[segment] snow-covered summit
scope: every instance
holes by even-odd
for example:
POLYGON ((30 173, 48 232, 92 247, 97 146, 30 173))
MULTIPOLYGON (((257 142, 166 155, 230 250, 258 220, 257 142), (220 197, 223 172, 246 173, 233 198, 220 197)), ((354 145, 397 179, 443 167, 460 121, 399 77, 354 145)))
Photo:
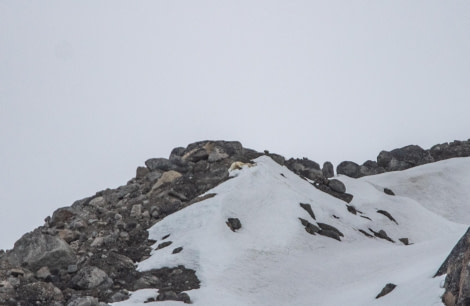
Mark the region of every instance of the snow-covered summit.
MULTIPOLYGON (((348 204, 315 188, 310 181, 303 179, 265 155, 255 160, 256 166, 231 171, 232 178, 207 192, 215 195, 168 216, 150 229, 150 238, 156 240, 151 257, 138 264, 140 271, 181 266, 194 270, 201 283, 200 288, 186 291, 194 305, 441 305, 442 285, 443 278, 432 278, 435 272, 466 228, 465 220, 470 220, 470 212, 465 206, 470 188, 470 158, 458 158, 425 165, 404 171, 387 173, 355 179, 344 176, 337 177, 355 198, 348 204), (322 235, 308 233, 302 221, 306 221, 318 229, 331 226, 342 234, 341 241, 322 235), (379 299, 375 297, 388 282, 398 286, 391 293, 379 299), (238 218, 242 227, 234 232, 226 224, 228 218, 238 218), (315 216, 315 220, 301 205, 310 204, 315 216), (384 188, 390 188, 396 196, 384 193, 384 188), (157 248, 163 241, 167 247, 157 248)), ((140 304, 157 296, 157 290, 142 289, 133 293, 129 300, 114 304, 119 306, 140 304)), ((176 301, 161 301, 158 305, 176 305, 176 301)))

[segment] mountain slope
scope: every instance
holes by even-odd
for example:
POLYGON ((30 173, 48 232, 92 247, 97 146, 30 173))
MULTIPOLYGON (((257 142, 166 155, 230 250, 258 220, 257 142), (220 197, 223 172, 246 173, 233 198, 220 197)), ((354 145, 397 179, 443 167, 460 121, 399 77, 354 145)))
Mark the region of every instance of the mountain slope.
MULTIPOLYGON (((465 210, 454 214, 445 214, 446 207, 460 207, 465 200, 466 192, 454 192, 450 201, 442 202, 443 195, 451 186, 456 190, 469 190, 470 182, 466 170, 470 163, 469 157, 439 162, 403 171, 353 179, 343 176, 338 177, 354 197, 350 204, 358 211, 354 214, 347 209, 346 203, 319 190, 286 168, 264 156, 256 159, 256 166, 230 172, 233 178, 208 191, 217 195, 168 216, 150 229, 150 238, 156 240, 154 249, 163 242, 173 242, 169 246, 152 251, 152 256, 138 265, 140 271, 183 265, 194 270, 201 281, 201 288, 187 291, 194 305, 440 305, 444 290, 439 287, 443 278, 432 278, 437 269, 467 227, 454 221, 469 220, 465 210), (316 226, 326 224, 337 228, 344 236, 338 241, 329 237, 307 233, 299 218, 306 220, 316 226), (386 296, 379 299, 374 298, 387 283, 397 284, 396 289, 386 296), (226 224, 227 218, 238 218, 243 226, 233 233, 226 224), (394 243, 377 237, 369 238, 358 230, 371 235, 383 230, 394 243), (310 203, 315 215, 315 221, 299 204, 310 203), (393 190, 397 196, 387 195, 382 191, 385 187, 393 190), (392 221, 378 210, 388 212, 397 222, 392 221), (411 245, 401 244, 399 238, 408 238, 411 245), (435 186, 424 191, 419 186, 435 186), (179 253, 173 254, 174 249, 183 247, 179 253), (452 181, 444 175, 452 174, 452 181)), ((135 305, 157 296, 156 290, 144 289, 133 294, 129 300, 114 305, 135 305)), ((178 302, 164 301, 157 305, 172 305, 178 302)))

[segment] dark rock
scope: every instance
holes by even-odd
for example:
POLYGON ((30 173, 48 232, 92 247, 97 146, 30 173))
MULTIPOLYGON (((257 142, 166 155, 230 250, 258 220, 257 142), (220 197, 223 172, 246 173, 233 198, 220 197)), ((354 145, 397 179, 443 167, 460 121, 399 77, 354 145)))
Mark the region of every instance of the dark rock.
POLYGON ((320 177, 323 177, 323 174, 320 168, 319 164, 306 158, 300 159, 295 159, 291 158, 285 162, 285 166, 290 170, 298 175, 305 177, 311 180, 316 180, 320 177))
POLYGON ((410 145, 402 148, 392 150, 391 152, 383 151, 378 155, 377 160, 378 165, 382 167, 387 171, 396 171, 403 170, 420 165, 432 162, 434 161, 434 159, 429 152, 416 145, 410 145))
POLYGON ((350 203, 352 201, 353 197, 353 195, 346 193, 342 193, 332 190, 329 186, 321 184, 313 184, 316 188, 337 198, 346 202, 346 203, 350 203))
POLYGON ((362 176, 360 172, 360 166, 357 164, 351 161, 342 161, 337 167, 336 171, 338 175, 341 174, 354 178, 358 178, 362 176))
POLYGON ((157 250, 164 248, 172 244, 172 241, 165 241, 167 242, 163 242, 158 245, 156 249, 157 250))
POLYGON ((338 232, 331 230, 321 230, 317 233, 319 234, 323 236, 324 236, 335 239, 336 240, 341 241, 340 236, 338 233, 338 232))
POLYGON ((375 231, 369 228, 369 229, 374 235, 375 236, 377 237, 391 242, 394 243, 394 242, 387 234, 384 230, 380 230, 379 232, 375 232, 375 231))
POLYGON ((387 169, 393 157, 391 153, 387 151, 381 151, 377 157, 377 162, 378 166, 383 168, 386 169, 387 169))
POLYGON ((368 160, 360 166, 360 175, 363 176, 375 175, 378 174, 386 172, 384 171, 386 170, 382 167, 379 167, 377 162, 369 160, 368 160))
POLYGON ((339 236, 344 237, 344 234, 335 227, 324 223, 317 222, 318 226, 323 230, 332 231, 337 233, 338 235, 339 236))
POLYGON ((332 163, 328 161, 326 162, 324 162, 322 169, 322 173, 324 177, 329 178, 334 177, 334 168, 332 163))
POLYGON ((360 232, 365 235, 365 236, 371 238, 375 236, 371 235, 365 231, 361 229, 359 229, 359 233, 360 232))
POLYGON ((298 219, 300 220, 302 225, 304 226, 306 231, 310 234, 315 235, 315 233, 319 232, 320 230, 321 229, 312 224, 306 220, 301 218, 298 219))
POLYGON ((409 239, 407 238, 399 238, 399 241, 403 243, 405 245, 409 245, 409 239))
POLYGON ((340 193, 344 193, 346 192, 346 188, 344 184, 340 181, 336 179, 331 179, 330 181, 329 179, 328 186, 334 191, 340 193))
POLYGON ((394 196, 395 195, 393 191, 391 189, 385 188, 384 187, 384 192, 385 194, 394 196))
POLYGON ((172 252, 172 254, 176 254, 181 252, 183 249, 183 247, 177 247, 179 248, 175 248, 172 252))
POLYGON ((346 205, 348 211, 353 214, 356 215, 357 213, 357 211, 355 207, 351 205, 346 205))
POLYGON ((450 143, 446 143, 440 144, 434 146, 429 150, 432 157, 437 161, 451 158, 460 157, 466 157, 470 156, 470 140, 466 141, 455 141, 450 143))
POLYGON ((241 228, 241 223, 239 219, 237 218, 228 218, 228 220, 226 222, 227 226, 234 232, 239 229, 241 228))
POLYGON ((377 213, 383 214, 385 216, 390 220, 394 222, 398 225, 398 222, 393 218, 391 214, 384 210, 378 210, 377 213))
POLYGON ((305 210, 306 210, 309 215, 315 220, 316 220, 315 216, 310 204, 304 203, 300 203, 300 206, 305 210))
POLYGON ((59 237, 46 234, 43 234, 40 229, 26 234, 15 243, 13 250, 6 255, 11 264, 18 266, 25 266, 34 271, 44 266, 48 266, 50 268, 66 268, 68 265, 76 263, 76 256, 74 252, 66 242, 59 237))
POLYGON ((452 305, 463 306, 469 304, 465 304, 470 298, 470 228, 468 228, 466 232, 457 243, 436 273, 436 277, 447 273, 444 284, 445 292, 442 298, 445 305, 452 305))
POLYGON ((376 299, 377 299, 384 296, 388 294, 396 288, 396 285, 391 283, 389 283, 385 285, 385 286, 381 291, 376 297, 376 299))

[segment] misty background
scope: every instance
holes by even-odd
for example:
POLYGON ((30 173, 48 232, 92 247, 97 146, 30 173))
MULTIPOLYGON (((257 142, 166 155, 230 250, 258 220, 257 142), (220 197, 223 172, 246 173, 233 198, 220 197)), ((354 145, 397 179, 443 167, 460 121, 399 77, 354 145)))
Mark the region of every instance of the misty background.
POLYGON ((122 186, 135 175, 135 169, 151 157, 168 157, 172 148, 207 139, 238 140, 246 147, 261 151, 265 149, 290 157, 307 157, 321 164, 328 159, 336 165, 345 159, 359 163, 375 158, 380 151, 415 144, 428 148, 437 143, 469 138, 470 30, 470 3, 466 1, 136 1, 0 1, 0 248, 9 249, 22 234, 43 224, 43 220, 55 210, 103 189, 122 186))

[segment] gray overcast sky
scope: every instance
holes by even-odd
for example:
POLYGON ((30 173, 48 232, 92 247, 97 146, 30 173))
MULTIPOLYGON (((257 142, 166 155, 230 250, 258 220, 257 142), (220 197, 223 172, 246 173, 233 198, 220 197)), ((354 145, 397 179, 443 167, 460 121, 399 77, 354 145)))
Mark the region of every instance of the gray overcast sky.
POLYGON ((352 160, 359 163, 375 158, 379 151, 414 144, 427 148, 436 143, 469 138, 470 124, 470 1, 220 1, 40 1, 0 0, 0 248, 10 248, 22 234, 42 224, 44 218, 56 209, 106 188, 125 184, 135 173, 135 168, 151 157, 168 157, 172 148, 205 139, 240 140, 246 147, 280 153, 288 157, 308 157, 318 162, 352 160))

